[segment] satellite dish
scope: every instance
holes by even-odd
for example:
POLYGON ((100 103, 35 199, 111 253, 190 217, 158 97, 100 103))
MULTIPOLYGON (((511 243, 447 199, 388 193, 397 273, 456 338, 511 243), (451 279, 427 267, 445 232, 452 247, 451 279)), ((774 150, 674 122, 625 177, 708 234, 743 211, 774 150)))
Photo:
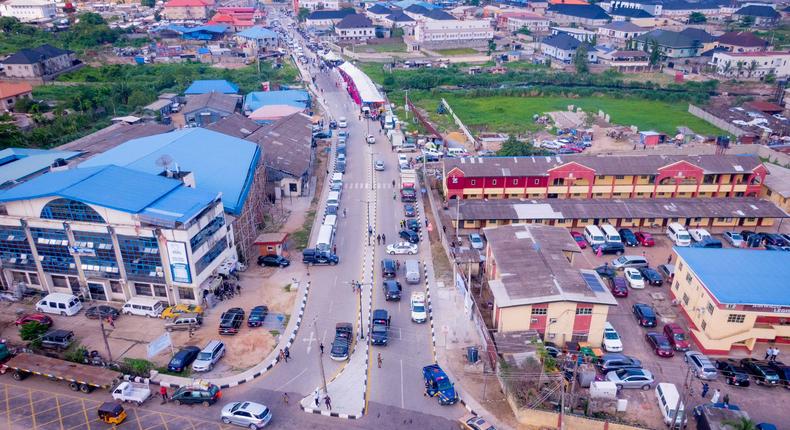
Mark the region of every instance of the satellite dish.
POLYGON ((162 168, 162 170, 167 171, 169 166, 169 165, 173 163, 173 161, 172 157, 166 154, 165 154, 161 156, 156 160, 156 165, 162 168))

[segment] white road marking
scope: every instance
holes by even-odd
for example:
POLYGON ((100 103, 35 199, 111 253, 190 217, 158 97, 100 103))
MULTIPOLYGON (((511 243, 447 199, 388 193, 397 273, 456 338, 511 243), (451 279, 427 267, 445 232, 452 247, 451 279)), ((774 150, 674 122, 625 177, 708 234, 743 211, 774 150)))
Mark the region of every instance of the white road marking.
POLYGON ((291 379, 283 384, 274 391, 281 391, 302 375, 307 371, 307 368, 304 368, 301 372, 291 379))
POLYGON ((400 408, 405 409, 404 388, 404 379, 403 364, 403 360, 400 360, 401 380, 401 400, 402 406, 400 408))
POLYGON ((307 354, 309 354, 311 350, 312 344, 313 342, 317 341, 317 337, 316 339, 315 334, 312 330, 309 337, 307 338, 303 338, 302 341, 308 343, 306 350, 307 354))

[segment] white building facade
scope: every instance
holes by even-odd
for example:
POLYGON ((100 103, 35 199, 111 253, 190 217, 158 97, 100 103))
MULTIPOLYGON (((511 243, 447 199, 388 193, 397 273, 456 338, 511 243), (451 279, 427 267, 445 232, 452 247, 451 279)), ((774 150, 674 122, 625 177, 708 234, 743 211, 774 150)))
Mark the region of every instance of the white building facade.
POLYGON ((778 78, 782 78, 790 76, 790 52, 746 52, 742 53, 722 52, 716 52, 709 64, 715 67, 717 74, 727 77, 734 77, 748 79, 761 79, 768 75, 772 74, 778 78))
POLYGON ((494 31, 489 20, 423 20, 416 25, 414 31, 414 40, 417 45, 427 48, 436 48, 441 49, 463 47, 484 47, 494 35, 494 31))
POLYGON ((9 0, 4 3, 0 4, 0 15, 17 18, 22 22, 28 22, 55 18, 57 12, 56 2, 47 0, 9 0))

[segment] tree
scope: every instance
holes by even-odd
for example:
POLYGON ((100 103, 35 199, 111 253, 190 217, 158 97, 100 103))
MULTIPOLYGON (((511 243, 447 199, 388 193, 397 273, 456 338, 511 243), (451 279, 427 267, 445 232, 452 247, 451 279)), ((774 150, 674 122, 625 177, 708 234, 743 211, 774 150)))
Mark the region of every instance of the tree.
POLYGON ((310 10, 306 8, 302 7, 299 10, 297 17, 300 22, 304 22, 309 14, 310 14, 310 10))
POLYGON ((649 65, 653 66, 657 65, 661 59, 661 55, 658 43, 654 38, 651 42, 651 47, 649 59, 649 65))
POLYGON ((766 83, 771 84, 775 82, 776 82, 776 76, 772 71, 764 76, 763 81, 766 83))
POLYGON ((707 18, 703 13, 699 12, 693 12, 689 15, 688 19, 688 23, 691 24, 699 24, 707 22, 707 18))
POLYGON ((31 347, 39 347, 41 344, 41 338, 48 330, 48 326, 35 321, 31 321, 21 325, 19 330, 20 338, 25 341, 29 342, 31 347))
POLYGON ((748 69, 747 70, 747 76, 750 77, 751 77, 754 72, 757 68, 758 65, 756 61, 754 60, 752 60, 749 65, 748 69))
POLYGON ((741 416, 737 419, 733 419, 727 420, 722 421, 722 424, 726 424, 729 428, 730 427, 734 430, 757 430, 757 425, 752 420, 746 417, 741 416))
POLYGON ((128 97, 128 102, 127 104, 131 107, 138 107, 143 106, 147 104, 151 101, 151 93, 139 90, 134 90, 128 97))
POLYGON ((496 49, 497 48, 496 43, 493 38, 488 41, 487 51, 487 55, 491 55, 496 49))
POLYGON ((391 28, 391 36, 389 37, 395 38, 399 38, 404 36, 404 30, 396 25, 392 24, 394 25, 391 28))
POLYGON ((531 30, 525 26, 524 26, 515 32, 518 34, 529 35, 531 35, 531 30))
POLYGON ((755 23, 755 17, 746 15, 748 16, 743 16, 740 21, 740 25, 743 27, 752 27, 755 23))
POLYGON ((589 72, 589 63, 588 56, 589 52, 588 49, 587 44, 583 43, 578 46, 574 55, 573 61, 577 74, 584 74, 589 72))
POLYGON ((20 21, 17 18, 4 16, 5 17, 0 17, 0 30, 4 33, 13 33, 17 31, 22 25, 20 21))
POLYGON ((155 0, 141 0, 141 6, 150 7, 154 7, 155 5, 155 0))
POLYGON ((545 154, 546 151, 536 148, 532 145, 518 140, 515 136, 511 135, 502 145, 501 149, 497 153, 498 156, 518 156, 541 155, 545 154))

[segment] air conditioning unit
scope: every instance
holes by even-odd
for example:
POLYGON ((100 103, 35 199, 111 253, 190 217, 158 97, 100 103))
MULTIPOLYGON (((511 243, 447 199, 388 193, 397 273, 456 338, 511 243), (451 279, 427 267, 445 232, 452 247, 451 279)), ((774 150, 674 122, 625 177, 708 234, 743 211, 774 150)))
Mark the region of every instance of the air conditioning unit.
POLYGON ((537 323, 538 321, 538 319, 536 318, 531 318, 531 323, 537 323))
POLYGON ((557 322, 557 319, 555 318, 550 318, 549 320, 549 324, 552 324, 557 322))

